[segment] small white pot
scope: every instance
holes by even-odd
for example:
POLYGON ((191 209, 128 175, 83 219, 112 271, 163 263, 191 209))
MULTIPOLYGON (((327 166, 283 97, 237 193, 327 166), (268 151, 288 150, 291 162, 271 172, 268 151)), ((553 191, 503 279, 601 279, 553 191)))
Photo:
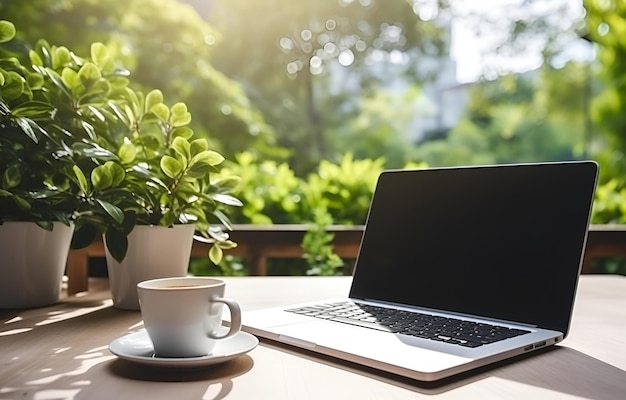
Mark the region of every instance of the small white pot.
POLYGON ((142 225, 135 226, 133 230, 128 237, 128 250, 125 258, 119 264, 106 249, 106 259, 113 304, 116 308, 132 310, 139 310, 139 304, 137 290, 137 284, 141 281, 158 278, 183 276, 187 274, 195 229, 195 225, 190 224, 176 225, 170 228, 158 226, 142 225))
POLYGON ((62 280, 65 269, 74 227, 65 225, 60 222, 55 222, 51 232, 44 229, 32 222, 6 222, 0 226, 0 308, 26 308, 46 306, 58 302, 60 298, 62 280))

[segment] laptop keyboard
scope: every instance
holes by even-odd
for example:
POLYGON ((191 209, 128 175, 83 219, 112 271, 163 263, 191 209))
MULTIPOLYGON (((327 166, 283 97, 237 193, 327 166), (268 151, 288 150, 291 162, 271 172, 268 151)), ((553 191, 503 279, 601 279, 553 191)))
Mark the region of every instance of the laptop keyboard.
POLYGON ((362 304, 359 305, 351 302, 342 302, 289 309, 285 311, 298 314, 394 333, 450 343, 466 347, 474 348, 524 334, 530 333, 530 331, 452 318, 362 304))

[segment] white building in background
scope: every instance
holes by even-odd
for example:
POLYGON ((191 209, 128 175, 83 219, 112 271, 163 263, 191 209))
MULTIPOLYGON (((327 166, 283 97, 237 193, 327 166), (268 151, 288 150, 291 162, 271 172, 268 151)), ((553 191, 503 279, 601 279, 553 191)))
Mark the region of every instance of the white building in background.
POLYGON ((431 113, 424 115, 418 115, 416 118, 414 135, 412 139, 417 142, 427 139, 441 137, 446 135, 448 131, 455 127, 463 114, 467 108, 469 83, 462 84, 457 81, 457 65, 455 61, 448 57, 437 58, 432 60, 437 69, 434 79, 424 84, 423 89, 423 95, 432 109, 431 113))
MULTIPOLYGON (((376 64, 372 64, 373 73, 380 78, 384 89, 397 92, 399 95, 405 92, 411 84, 401 72, 406 69, 406 62, 414 62, 420 76, 426 77, 421 85, 421 92, 419 98, 415 100, 415 110, 414 117, 407 128, 406 134, 409 142, 418 143, 425 140, 444 137, 451 129, 455 127, 466 110, 469 99, 468 91, 473 82, 461 83, 457 80, 457 63, 450 55, 450 42, 447 47, 439 57, 424 55, 410 57, 405 55, 405 62, 393 62, 394 57, 376 64)), ((452 38, 450 21, 439 20, 439 24, 448 31, 448 38, 452 38)), ((397 56, 395 60, 401 60, 397 56)))

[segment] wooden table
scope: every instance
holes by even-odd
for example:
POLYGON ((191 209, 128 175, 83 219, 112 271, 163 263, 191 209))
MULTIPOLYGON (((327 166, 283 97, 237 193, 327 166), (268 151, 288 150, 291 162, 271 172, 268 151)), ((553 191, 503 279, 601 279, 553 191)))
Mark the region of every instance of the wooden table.
MULTIPOLYGON (((411 399, 435 396, 447 399, 580 398, 605 400, 626 398, 626 277, 587 275, 581 277, 570 335, 562 344, 551 350, 532 356, 525 356, 513 362, 505 362, 434 384, 426 384, 401 378, 330 359, 264 343, 249 353, 225 364, 208 369, 191 371, 147 368, 118 359, 108 352, 108 345, 114 338, 141 328, 141 313, 113 309, 105 280, 92 281, 90 293, 68 298, 52 307, 20 311, 0 310, 0 399, 253 399, 411 399)), ((346 294, 350 283, 350 277, 245 277, 227 279, 227 295, 238 299, 244 310, 346 294)))

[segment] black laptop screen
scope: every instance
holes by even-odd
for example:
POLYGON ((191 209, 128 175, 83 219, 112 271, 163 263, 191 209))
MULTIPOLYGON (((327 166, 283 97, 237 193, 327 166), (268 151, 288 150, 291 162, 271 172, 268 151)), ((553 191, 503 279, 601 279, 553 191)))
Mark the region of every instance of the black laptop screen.
POLYGON ((567 333, 586 235, 598 167, 592 162, 574 162, 418 170, 386 171, 380 176, 370 210, 350 295, 354 298, 371 299, 526 323, 567 333))

